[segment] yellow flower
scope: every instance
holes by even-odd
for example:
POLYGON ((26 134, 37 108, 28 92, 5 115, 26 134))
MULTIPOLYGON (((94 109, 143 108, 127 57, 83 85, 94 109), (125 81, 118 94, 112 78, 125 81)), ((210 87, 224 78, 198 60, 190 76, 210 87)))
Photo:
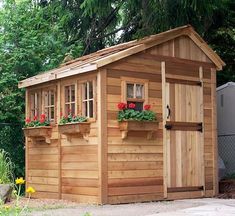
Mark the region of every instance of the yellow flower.
POLYGON ((28 187, 26 191, 27 193, 32 194, 36 192, 34 188, 32 187, 28 187))
POLYGON ((25 183, 25 179, 24 181, 23 177, 19 177, 21 178, 18 178, 15 180, 16 184, 20 184, 20 185, 25 183))
POLYGON ((9 210, 11 208, 9 207, 11 206, 7 205, 3 207, 6 209, 4 210, 9 210))

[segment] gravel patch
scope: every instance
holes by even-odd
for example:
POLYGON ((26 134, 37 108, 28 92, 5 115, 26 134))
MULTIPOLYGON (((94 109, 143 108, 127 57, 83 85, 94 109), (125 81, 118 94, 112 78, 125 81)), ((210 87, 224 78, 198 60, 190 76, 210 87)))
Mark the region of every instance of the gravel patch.
POLYGON ((173 201, 163 201, 159 202, 139 203, 130 204, 110 205, 96 206, 98 205, 85 205, 79 204, 75 205, 71 208, 72 207, 69 207, 58 209, 44 211, 40 212, 36 212, 36 211, 30 214, 30 215, 35 216, 64 216, 71 215, 82 216, 86 213, 90 213, 91 215, 92 216, 144 216, 152 214, 157 214, 157 213, 173 211, 192 207, 196 207, 202 205, 202 204, 197 202, 189 203, 191 202, 173 201))
MULTIPOLYGON (((235 215, 235 199, 226 199, 206 198, 204 199, 193 199, 170 201, 165 201, 142 203, 127 204, 113 205, 105 205, 101 206, 97 205, 79 204, 78 203, 61 200, 41 199, 34 199, 30 200, 29 206, 31 210, 27 215, 32 216, 84 216, 86 212, 93 216, 162 216, 171 215, 178 216, 187 216, 191 215, 204 216, 219 216, 221 215, 226 216, 235 215)), ((23 206, 27 199, 21 199, 21 205, 23 206)))

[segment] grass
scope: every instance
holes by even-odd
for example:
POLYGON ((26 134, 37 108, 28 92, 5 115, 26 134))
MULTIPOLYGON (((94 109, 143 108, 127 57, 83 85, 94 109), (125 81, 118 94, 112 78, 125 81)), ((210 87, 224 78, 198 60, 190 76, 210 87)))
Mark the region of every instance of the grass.
POLYGON ((13 173, 14 165, 11 160, 8 153, 2 149, 0 149, 0 183, 13 183, 13 178, 14 180, 13 173))

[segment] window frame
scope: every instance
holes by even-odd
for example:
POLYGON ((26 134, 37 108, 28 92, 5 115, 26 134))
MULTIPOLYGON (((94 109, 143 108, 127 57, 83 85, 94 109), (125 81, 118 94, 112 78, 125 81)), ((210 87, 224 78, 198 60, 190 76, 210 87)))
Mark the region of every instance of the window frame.
MULTIPOLYGON (((96 119, 96 111, 97 104, 96 106, 97 101, 96 90, 96 80, 98 80, 94 77, 95 78, 92 78, 80 81, 79 83, 80 89, 79 87, 80 94, 79 107, 80 109, 79 114, 83 116, 86 116, 89 120, 90 121, 95 121, 96 119), (93 115, 91 118, 88 114, 88 116, 85 115, 85 106, 84 102, 90 102, 88 101, 93 101, 93 115), (93 93, 93 97, 91 100, 89 97, 89 89, 86 89, 88 98, 86 99, 84 99, 85 95, 84 87, 86 83, 90 83, 88 82, 92 82, 93 93)), ((87 113, 89 113, 89 103, 87 103, 87 109, 88 109, 87 113)))
MULTIPOLYGON (((135 78, 127 77, 121 77, 121 81, 122 91, 121 96, 122 102, 126 103, 131 102, 143 102, 143 108, 144 106, 144 105, 148 104, 148 99, 149 101, 148 95, 149 87, 148 89, 149 81, 150 80, 144 79, 135 78), (128 98, 127 95, 127 85, 129 84, 134 84, 134 90, 132 91, 135 91, 136 87, 136 85, 143 85, 143 98, 128 98)), ((137 92, 133 92, 134 96, 136 93, 137 92)))
MULTIPOLYGON (((57 92, 55 87, 51 87, 47 88, 44 88, 42 91, 42 109, 48 120, 52 123, 56 123, 57 121, 57 92), (50 94, 49 92, 53 92, 54 96, 54 105, 46 105, 46 93, 48 98, 50 94), (54 109, 54 119, 51 119, 50 116, 49 112, 50 112, 53 107, 54 109), (49 110, 47 114, 46 109, 50 109, 49 110)), ((49 100, 50 102, 50 99, 49 100)))

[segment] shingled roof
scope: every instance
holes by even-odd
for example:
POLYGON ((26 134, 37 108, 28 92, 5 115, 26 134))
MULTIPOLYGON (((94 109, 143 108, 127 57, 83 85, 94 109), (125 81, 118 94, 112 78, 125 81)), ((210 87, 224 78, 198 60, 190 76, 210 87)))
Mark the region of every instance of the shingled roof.
POLYGON ((65 63, 61 65, 57 68, 37 75, 21 81, 19 83, 19 88, 27 87, 38 84, 74 75, 87 72, 93 71, 106 65, 114 62, 147 49, 165 42, 173 39, 177 37, 185 35, 190 37, 197 45, 207 56, 216 66, 217 70, 221 70, 225 63, 221 59, 207 44, 194 30, 191 25, 186 25, 154 35, 148 36, 138 40, 135 40, 110 47, 106 48, 90 54, 86 55, 65 63))

